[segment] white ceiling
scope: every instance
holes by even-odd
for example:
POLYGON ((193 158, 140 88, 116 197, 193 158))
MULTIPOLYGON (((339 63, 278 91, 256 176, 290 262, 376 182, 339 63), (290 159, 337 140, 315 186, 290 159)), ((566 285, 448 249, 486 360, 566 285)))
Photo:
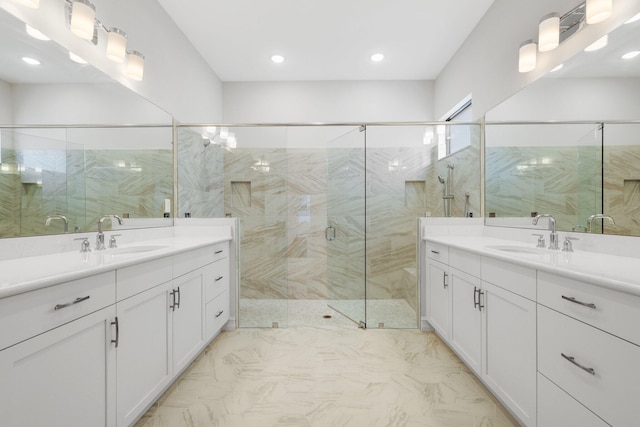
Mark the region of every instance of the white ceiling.
POLYGON ((492 0, 190 0, 159 0, 160 3, 220 78, 224 81, 300 81, 323 80, 410 80, 435 79, 492 4, 492 0), (386 56, 381 63, 373 63, 369 56, 379 52, 386 56), (274 53, 285 57, 285 63, 275 64, 269 60, 274 53))

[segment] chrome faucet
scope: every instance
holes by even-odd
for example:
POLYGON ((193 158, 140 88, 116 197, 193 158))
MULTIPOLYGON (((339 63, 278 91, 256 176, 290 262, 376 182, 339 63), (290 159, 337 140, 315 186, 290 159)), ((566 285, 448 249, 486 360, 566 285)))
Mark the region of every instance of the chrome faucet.
POLYGON ((50 226, 52 220, 57 219, 62 220, 64 224, 64 233, 68 233, 68 220, 65 215, 55 214, 53 215, 48 215, 45 220, 44 225, 46 226, 50 226))
POLYGON ((607 219, 611 224, 615 225, 615 222, 612 216, 601 214, 595 214, 588 217, 588 230, 587 232, 591 233, 593 230, 593 221, 597 219, 607 219))
POLYGON ((104 215, 99 219, 98 224, 98 232, 96 240, 96 250, 105 250, 106 248, 104 242, 104 234, 102 231, 102 224, 105 219, 116 219, 121 226, 123 223, 122 219, 117 215, 104 215))
POLYGON ((532 221, 533 225, 537 225, 540 218, 549 218, 549 224, 550 236, 549 245, 548 249, 557 250, 559 249, 558 240, 558 235, 556 231, 556 220, 552 215, 548 214, 541 214, 535 216, 532 221))

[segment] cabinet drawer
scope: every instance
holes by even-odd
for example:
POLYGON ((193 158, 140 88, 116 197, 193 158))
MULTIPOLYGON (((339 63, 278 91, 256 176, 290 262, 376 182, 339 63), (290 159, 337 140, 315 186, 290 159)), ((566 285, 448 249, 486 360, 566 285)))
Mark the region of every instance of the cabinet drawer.
POLYGON ((229 289, 229 266, 228 259, 221 259, 208 266, 207 267, 206 283, 205 288, 206 302, 209 302, 224 291, 229 289))
POLYGON ((569 317, 538 304, 538 371, 544 375, 608 423, 617 426, 629 426, 637 424, 637 407, 640 394, 640 371, 637 367, 640 357, 640 347, 634 345, 569 317), (565 357, 574 358, 573 363, 565 357), (592 374, 584 369, 592 369, 592 374), (575 364, 582 365, 583 369, 575 364))
POLYGON ((0 350, 7 347, 101 309, 115 303, 115 272, 112 271, 89 277, 5 298, 0 300, 0 322, 3 326, 0 335, 0 350))
POLYGON ((538 414, 537 421, 539 426, 569 426, 592 427, 606 427, 609 425, 542 375, 538 373, 538 414))
POLYGON ((427 257, 436 260, 445 264, 449 264, 449 250, 448 246, 437 243, 431 242, 427 242, 426 247, 427 257))
POLYGON ((169 281, 173 278, 173 271, 171 258, 166 257, 123 268, 117 270, 117 300, 120 301, 169 281))
POLYGON ((229 246, 228 242, 225 242, 178 254, 174 256, 173 267, 173 273, 175 277, 177 277, 220 259, 227 258, 228 254, 229 246))
POLYGON ((529 299, 535 301, 536 297, 536 270, 507 262, 502 261, 487 257, 482 257, 481 266, 481 274, 482 280, 490 283, 529 299))
POLYGON ((640 345, 640 329, 637 322, 640 318, 640 297, 584 283, 574 280, 553 275, 543 272, 538 272, 538 302, 593 326, 640 345))
POLYGON ((453 248, 449 248, 449 265, 454 268, 465 273, 473 276, 479 278, 481 274, 481 256, 465 251, 453 248))
POLYGON ((228 290, 226 290, 221 294, 219 295, 213 300, 206 305, 206 326, 205 331, 207 339, 209 339, 213 336, 220 330, 221 330, 229 319, 229 297, 228 290))

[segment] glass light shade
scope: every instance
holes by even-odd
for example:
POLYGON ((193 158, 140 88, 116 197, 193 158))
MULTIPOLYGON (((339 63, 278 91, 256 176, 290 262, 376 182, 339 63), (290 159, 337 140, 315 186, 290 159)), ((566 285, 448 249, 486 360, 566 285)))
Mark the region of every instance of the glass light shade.
POLYGON ((94 35, 95 19, 95 6, 87 0, 75 0, 72 5, 72 9, 70 27, 70 31, 81 39, 92 40, 94 35))
POLYGON ((560 29, 560 17, 558 13, 552 13, 545 16, 540 20, 539 27, 538 50, 541 52, 545 52, 553 50, 559 45, 560 29))
POLYGON ((612 6, 613 0, 586 0, 586 22, 589 24, 595 24, 601 22, 605 20, 611 15, 612 11, 612 6))
POLYGON ((598 50, 604 48, 608 43, 608 35, 606 35, 601 38, 597 40, 593 43, 585 48, 584 51, 586 52, 590 52, 598 50))
POLYGON ((126 40, 127 36, 125 32, 117 28, 110 28, 108 33, 108 37, 106 51, 106 57, 113 61, 120 63, 124 63, 126 56, 126 40))
POLYGON ((527 40, 521 44, 519 51, 519 73, 525 73, 531 71, 536 68, 537 56, 537 48, 536 43, 532 40, 527 40))
POLYGON ((133 51, 128 54, 128 59, 127 64, 126 75, 130 78, 137 81, 142 81, 143 77, 144 67, 144 63, 145 59, 143 54, 137 51, 133 51))
POLYGON ((39 7, 39 0, 14 0, 14 2, 29 8, 34 9, 38 9, 39 7))

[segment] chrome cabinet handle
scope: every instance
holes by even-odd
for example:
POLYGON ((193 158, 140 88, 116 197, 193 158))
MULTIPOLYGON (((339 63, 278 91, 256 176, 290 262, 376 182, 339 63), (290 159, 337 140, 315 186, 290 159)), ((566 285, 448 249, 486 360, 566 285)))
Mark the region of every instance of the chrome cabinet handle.
POLYGON ((177 297, 178 295, 177 303, 175 304, 178 309, 180 308, 181 298, 180 287, 178 287, 177 290, 177 297))
POLYGON ((87 300, 90 299, 90 296, 86 296, 84 297, 80 297, 71 302, 63 304, 59 304, 55 305, 54 310, 58 310, 74 305, 87 300))
POLYGON ((170 292, 170 294, 172 298, 172 302, 170 306, 170 309, 171 307, 172 311, 176 311, 174 310, 180 306, 177 303, 176 295, 178 290, 174 289, 170 292))
POLYGON ((481 297, 486 294, 485 293, 484 291, 483 293, 479 287, 478 292, 478 307, 479 311, 482 311, 482 309, 485 308, 485 305, 482 305, 481 301, 481 297))
POLYGON ((474 308, 478 308, 480 305, 480 299, 479 297, 480 289, 474 286, 474 308))
POLYGON ((223 310, 221 311, 220 311, 214 316, 217 318, 221 316, 224 312, 223 310))
POLYGON ((216 278, 215 281, 217 282, 223 279, 224 277, 225 276, 220 276, 216 278))
POLYGON ((574 297, 569 297, 562 295, 561 297, 566 300, 589 308, 596 309, 596 305, 592 303, 585 303, 575 299, 574 297))
POLYGON ((440 254, 440 252, 435 250, 431 250, 432 253, 436 254, 440 254))
POLYGON ((216 254, 216 255, 221 253, 224 251, 222 250, 218 250, 213 253, 216 254))
POLYGON ((560 353, 563 358, 579 368, 592 375, 595 375, 595 370, 592 368, 588 368, 576 362, 574 357, 565 355, 564 353, 560 353))
POLYGON ((445 271, 445 273, 443 273, 443 282, 444 288, 447 288, 448 286, 448 275, 445 271))
POLYGON ((119 320, 116 316, 114 322, 111 322, 111 325, 115 325, 116 331, 116 336, 114 341, 112 338, 111 343, 115 343, 115 348, 117 348, 119 344, 119 320))

